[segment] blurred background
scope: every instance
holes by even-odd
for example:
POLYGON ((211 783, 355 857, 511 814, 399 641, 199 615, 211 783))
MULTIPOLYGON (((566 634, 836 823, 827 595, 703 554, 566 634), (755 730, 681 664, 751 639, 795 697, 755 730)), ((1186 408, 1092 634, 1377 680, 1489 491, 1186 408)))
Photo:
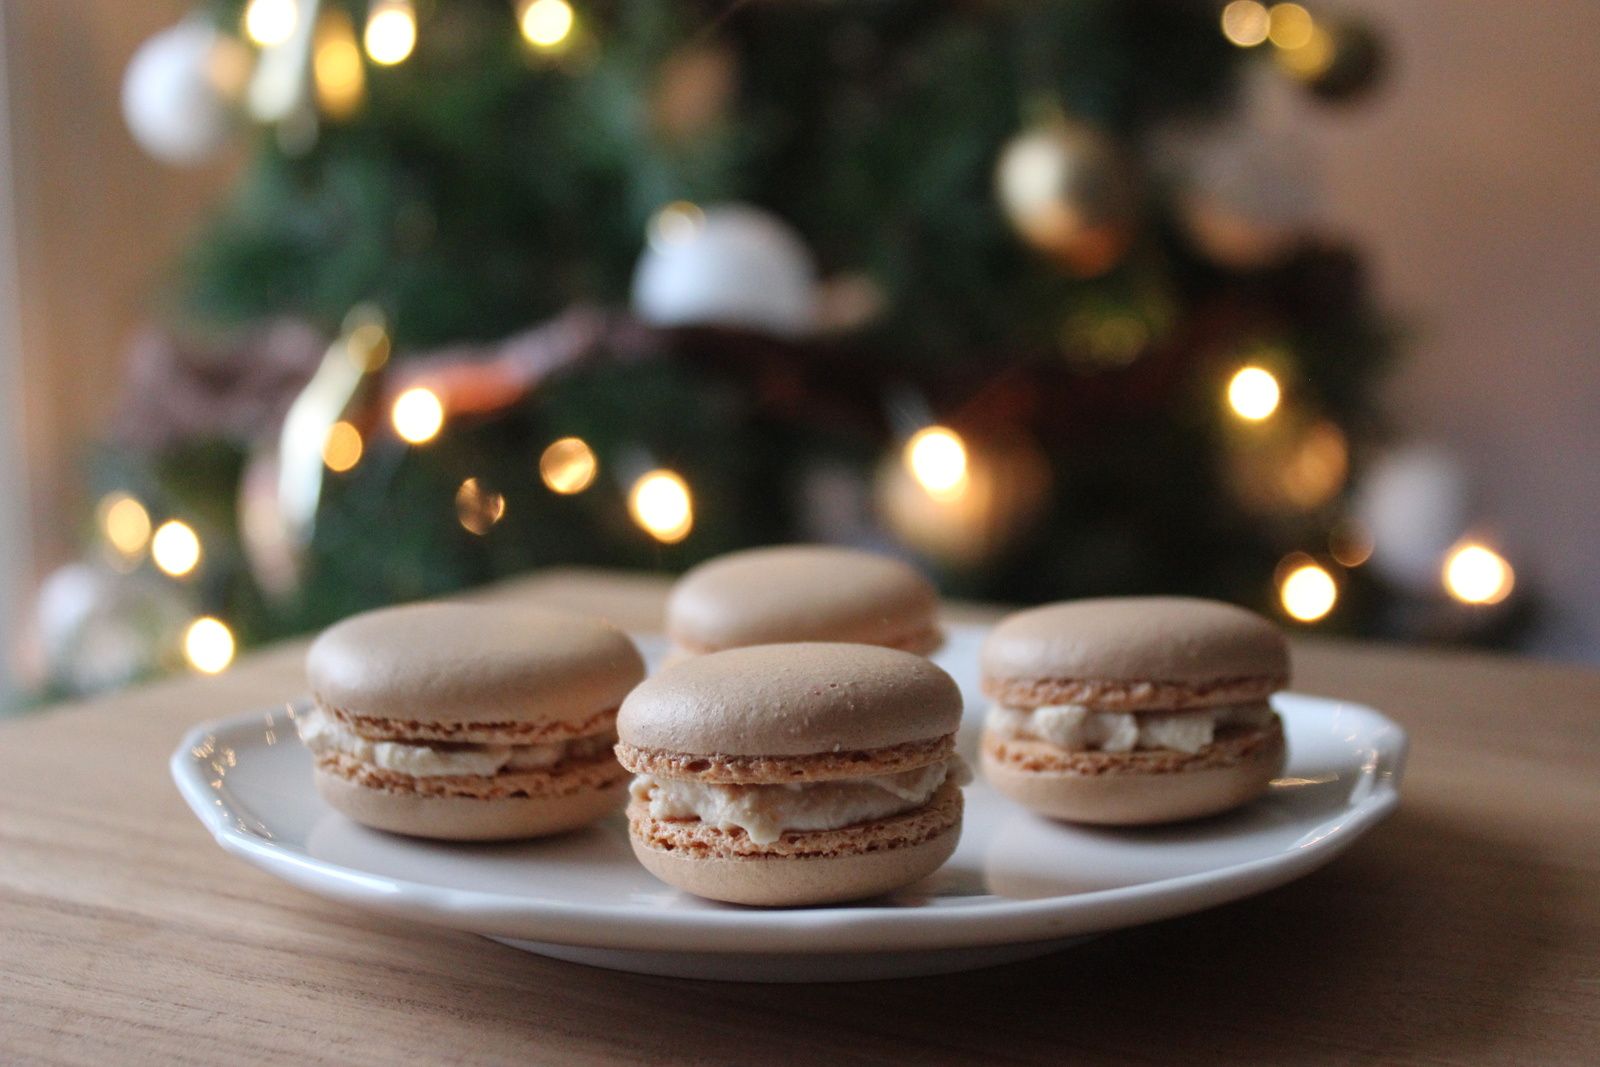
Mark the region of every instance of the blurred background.
POLYGON ((1528 5, 1352 0, 1322 4, 1103 0, 702 3, 652 0, 0 0, 0 528, 0 693, 16 709, 172 670, 224 671, 237 651, 386 602, 447 593, 544 565, 585 564, 676 571, 737 546, 805 539, 859 544, 917 560, 953 595, 1018 602, 1107 593, 1185 592, 1240 601, 1307 632, 1502 648, 1600 662, 1600 368, 1600 206, 1600 9, 1576 0, 1528 5))

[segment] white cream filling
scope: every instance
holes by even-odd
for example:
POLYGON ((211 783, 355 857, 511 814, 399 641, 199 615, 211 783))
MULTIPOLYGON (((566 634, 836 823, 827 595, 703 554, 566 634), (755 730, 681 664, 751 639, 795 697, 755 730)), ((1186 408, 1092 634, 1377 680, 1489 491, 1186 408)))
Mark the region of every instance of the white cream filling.
POLYGON ((925 805, 946 780, 962 786, 971 781, 971 772, 960 756, 952 756, 948 761, 896 774, 830 781, 765 784, 722 784, 638 774, 630 787, 634 800, 648 804, 651 817, 666 820, 696 819, 722 829, 741 828, 757 844, 774 844, 785 831, 829 830, 890 817, 925 805))
POLYGON ((1082 705, 1060 705, 1026 709, 992 705, 986 717, 986 728, 999 738, 1041 740, 1072 751, 1097 750, 1115 753, 1142 750, 1171 750, 1193 755, 1212 743, 1217 729, 1228 726, 1264 726, 1274 715, 1269 704, 1263 701, 1176 713, 1147 712, 1137 713, 1098 712, 1082 705))
POLYGON ((525 745, 386 741, 363 738, 319 707, 314 706, 295 715, 296 730, 305 746, 316 756, 340 754, 381 769, 414 777, 468 776, 487 777, 504 772, 521 772, 547 769, 567 758, 593 756, 609 749, 612 739, 608 736, 579 738, 567 741, 525 745))

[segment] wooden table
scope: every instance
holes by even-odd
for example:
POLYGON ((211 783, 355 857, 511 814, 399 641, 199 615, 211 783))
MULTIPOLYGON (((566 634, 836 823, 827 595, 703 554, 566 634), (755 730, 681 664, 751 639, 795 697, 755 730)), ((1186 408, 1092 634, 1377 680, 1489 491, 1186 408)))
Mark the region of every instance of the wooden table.
MULTIPOLYGON (((1517 660, 1306 639, 1296 647, 1296 687, 1377 704, 1412 731, 1413 751, 1401 813, 1325 871, 1259 898, 1111 936, 1045 959, 962 975, 851 986, 754 986, 641 977, 549 961, 477 938, 383 919, 305 894, 221 853, 185 808, 167 777, 166 757, 194 721, 274 704, 300 691, 300 644, 252 654, 219 679, 180 679, 0 726, 0 1063, 309 1063, 756 1062, 926 1060, 1089 1062, 1600 1063, 1600 672, 1517 660)), ((557 571, 502 588, 492 595, 582 607, 638 629, 656 625, 664 586, 654 578, 557 571)))

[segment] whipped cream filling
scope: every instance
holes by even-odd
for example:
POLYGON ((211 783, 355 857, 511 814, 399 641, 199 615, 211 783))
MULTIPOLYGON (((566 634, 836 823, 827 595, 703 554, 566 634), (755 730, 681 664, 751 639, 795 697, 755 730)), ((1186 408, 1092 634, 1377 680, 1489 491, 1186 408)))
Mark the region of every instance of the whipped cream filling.
POLYGON ((414 742, 375 740, 362 737, 321 707, 312 707, 294 716, 298 737, 316 757, 340 754, 387 771, 418 777, 471 776, 482 777, 548 769, 567 759, 592 757, 609 751, 615 737, 606 734, 540 744, 510 745, 440 742, 414 742))
POLYGON ((1261 701, 1192 711, 1126 713, 1097 711, 1081 705, 1061 705, 1022 709, 993 705, 986 716, 986 730, 1003 739, 1041 740, 1072 751, 1128 752, 1135 750, 1170 750, 1194 755, 1213 742, 1216 730, 1229 726, 1263 727, 1274 715, 1268 702, 1261 701))
POLYGON ((723 784, 638 774, 630 787, 634 801, 648 804, 651 817, 664 820, 696 819, 722 829, 740 828, 757 844, 774 844, 785 831, 830 830, 893 816, 925 805, 947 780, 963 786, 971 781, 971 771, 959 755, 947 761, 896 774, 829 781, 764 784, 723 784))

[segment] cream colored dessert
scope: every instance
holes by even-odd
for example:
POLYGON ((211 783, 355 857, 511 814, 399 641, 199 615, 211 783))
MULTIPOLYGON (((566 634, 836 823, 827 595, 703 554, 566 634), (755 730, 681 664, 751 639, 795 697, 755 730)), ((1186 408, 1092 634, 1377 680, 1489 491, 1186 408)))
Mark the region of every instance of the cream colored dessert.
POLYGON ((358 615, 331 628, 314 641, 306 662, 315 704, 296 713, 296 730, 315 761, 314 781, 325 801, 349 817, 377 829, 441 839, 482 840, 538 836, 584 826, 625 803, 627 775, 612 755, 617 709, 626 693, 644 676, 643 660, 626 636, 599 620, 536 609, 444 603, 406 606, 358 615))
POLYGON ((981 748, 983 773, 994 789, 1043 814, 1072 821, 1118 825, 1164 822, 1218 813, 1261 795, 1287 759, 1283 728, 1267 699, 1288 681, 1288 651, 1282 635, 1267 620, 1233 605, 1179 598, 1118 598, 1061 603, 1016 613, 990 633, 981 653, 984 690, 995 702, 987 714, 981 748))
POLYGON ((966 768, 953 749, 962 696, 948 675, 920 655, 874 646, 817 642, 755 646, 687 658, 668 666, 629 694, 618 715, 618 758, 635 776, 628 813, 633 851, 650 872, 672 885, 711 899, 758 905, 814 904, 869 896, 909 884, 933 871, 949 857, 959 836, 966 768))
POLYGON ((756 844, 773 844, 786 832, 840 829, 858 823, 887 818, 926 805, 946 780, 962 786, 972 781, 970 771, 958 755, 946 761, 895 774, 810 783, 792 782, 773 784, 717 784, 694 780, 659 778, 648 773, 636 775, 630 788, 633 801, 647 805, 651 818, 670 821, 692 819, 721 829, 741 829, 756 844))

